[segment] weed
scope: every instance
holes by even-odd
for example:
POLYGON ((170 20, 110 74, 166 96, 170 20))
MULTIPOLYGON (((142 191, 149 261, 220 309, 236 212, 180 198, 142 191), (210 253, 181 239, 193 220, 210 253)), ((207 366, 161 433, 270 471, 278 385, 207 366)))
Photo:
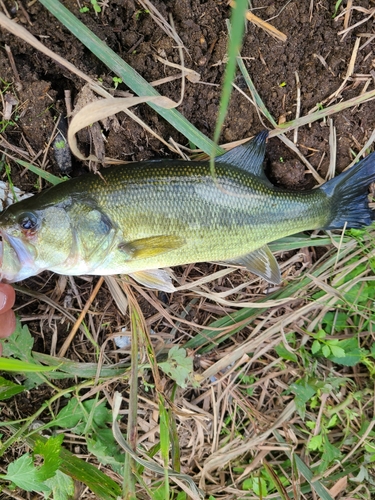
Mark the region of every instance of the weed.
POLYGON ((114 84, 115 89, 117 89, 118 85, 122 83, 123 83, 121 78, 115 76, 115 77, 112 78, 112 80, 114 84))
POLYGON ((98 1, 99 0, 90 0, 92 5, 95 12, 96 13, 100 13, 101 11, 101 7, 98 1))
POLYGON ((140 9, 136 11, 134 15, 136 20, 138 21, 142 15, 147 14, 145 15, 150 14, 150 11, 147 9, 140 9))

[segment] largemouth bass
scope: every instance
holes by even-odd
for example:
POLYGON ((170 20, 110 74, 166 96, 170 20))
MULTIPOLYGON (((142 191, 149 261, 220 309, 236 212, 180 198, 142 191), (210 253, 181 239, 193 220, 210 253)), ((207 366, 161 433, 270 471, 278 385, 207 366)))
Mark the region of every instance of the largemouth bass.
POLYGON ((280 283, 281 277, 277 262, 267 246, 269 242, 304 230, 325 229, 356 228, 370 225, 375 213, 368 206, 368 187, 375 179, 375 152, 347 171, 314 190, 298 192, 278 188, 272 185, 265 175, 262 166, 264 158, 267 132, 262 132, 252 140, 215 159, 215 175, 210 170, 209 162, 197 161, 165 160, 141 162, 111 167, 101 171, 102 177, 90 174, 69 180, 9 207, 0 216, 0 281, 15 282, 48 270, 67 275, 99 275, 130 274, 142 283, 152 287, 170 291, 174 289, 169 276, 162 268, 190 263, 210 261, 228 262, 246 266, 249 270, 275 284, 280 283))

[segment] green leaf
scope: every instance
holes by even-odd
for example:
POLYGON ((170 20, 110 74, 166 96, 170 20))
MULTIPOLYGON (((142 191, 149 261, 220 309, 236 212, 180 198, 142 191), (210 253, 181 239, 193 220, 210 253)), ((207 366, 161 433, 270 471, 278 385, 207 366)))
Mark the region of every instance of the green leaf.
POLYGON ((326 344, 322 346, 322 353, 324 357, 328 358, 331 352, 331 351, 330 347, 326 344))
POLYGON ((336 345, 332 345, 330 342, 329 346, 333 356, 338 358, 342 358, 346 356, 345 350, 343 348, 336 345))
POLYGON ((3 342, 3 355, 7 357, 13 356, 18 359, 32 361, 32 357, 31 353, 34 342, 34 340, 29 331, 27 325, 22 326, 19 320, 17 318, 16 328, 13 334, 5 340, 3 342))
POLYGON ((325 329, 331 333, 340 332, 344 330, 347 326, 347 320, 348 316, 347 313, 341 312, 333 312, 329 311, 331 312, 326 313, 324 317, 322 322, 325 327, 325 329))
POLYGON ((110 465, 114 471, 122 476, 123 474, 124 459, 125 455, 124 454, 115 440, 111 429, 99 429, 92 437, 86 436, 87 450, 95 455, 101 464, 106 465, 110 465))
POLYGON ((2 377, 0 377, 0 401, 2 401, 8 399, 21 392, 25 390, 25 387, 19 384, 16 384, 2 377))
POLYGON ((50 437, 47 441, 37 440, 34 449, 34 455, 40 455, 43 457, 44 461, 43 465, 39 468, 40 477, 44 480, 48 479, 54 476, 56 471, 60 467, 61 460, 59 457, 64 436, 62 433, 54 437, 50 437))
POLYGON ((361 466, 359 469, 359 471, 358 475, 350 479, 353 481, 358 483, 363 484, 367 481, 369 477, 367 468, 365 466, 361 466))
POLYGON ((356 337, 352 337, 352 338, 339 341, 339 347, 344 350, 345 354, 343 357, 339 357, 332 354, 329 359, 335 363, 340 365, 349 367, 354 366, 360 362, 362 358, 362 354, 361 350, 358 346, 358 341, 356 337))
POLYGON ((254 477, 253 482, 252 489, 256 495, 258 495, 262 497, 267 495, 268 494, 267 485, 266 481, 263 478, 259 477, 254 477))
POLYGON ((316 451, 320 450, 321 447, 323 442, 323 438, 321 434, 319 434, 317 435, 312 437, 308 444, 307 448, 310 450, 315 451, 316 451))
MULTIPOLYGON (((13 357, 29 363, 36 364, 32 354, 32 349, 34 342, 34 340, 29 331, 27 325, 22 326, 18 318, 17 318, 16 329, 10 337, 2 340, 4 357, 13 357)), ((30 389, 35 387, 46 381, 45 377, 41 373, 29 371, 26 376, 26 378, 23 383, 26 389, 30 389)))
POLYGON ((275 350, 279 357, 283 358, 283 359, 297 363, 298 362, 298 358, 296 354, 286 349, 286 348, 282 342, 275 347, 275 350))
POLYGON ((319 329, 317 333, 314 335, 316 339, 320 339, 320 340, 325 338, 326 336, 326 331, 323 329, 319 329))
POLYGON ((317 340, 314 340, 313 345, 312 343, 311 350, 312 354, 315 354, 320 351, 321 347, 321 343, 317 340))
POLYGON ((171 497, 168 496, 170 495, 166 495, 165 488, 164 484, 161 484, 158 488, 153 491, 152 496, 152 500, 165 500, 171 497))
POLYGON ((51 422, 51 425, 58 426, 62 428, 67 428, 78 434, 82 434, 85 430, 89 415, 92 415, 92 423, 99 427, 104 427, 106 423, 108 423, 112 421, 111 413, 107 407, 104 401, 98 404, 95 399, 85 401, 81 403, 77 398, 72 398, 64 408, 60 411, 55 420, 51 422))
POLYGON ((242 484, 242 489, 248 491, 246 490, 251 490, 253 485, 253 480, 252 478, 248 478, 244 480, 242 484))
POLYGON ((176 500, 188 500, 187 495, 184 491, 180 491, 177 495, 176 500))
POLYGON ((336 415, 335 413, 330 419, 327 425, 327 428, 331 428, 336 426, 338 419, 337 413, 336 415))
POLYGON ((185 388, 192 375, 193 371, 193 360, 186 355, 186 350, 177 346, 173 346, 168 353, 168 360, 159 364, 160 369, 161 369, 174 380, 181 388, 185 388))
POLYGON ((364 304, 367 303, 369 296, 369 286, 365 283, 361 282, 353 285, 350 290, 344 293, 344 297, 347 302, 352 305, 355 304, 360 303, 364 304))
POLYGON ((295 395, 295 402, 297 410, 302 419, 304 419, 306 408, 306 403, 316 394, 316 389, 310 385, 308 383, 306 380, 301 380, 291 384, 290 389, 295 395))
POLYGON ((83 420, 86 420, 86 415, 84 412, 82 407, 77 399, 78 398, 72 398, 68 403, 58 414, 55 419, 52 423, 52 425, 57 426, 64 429, 70 429, 74 427, 83 420))
POLYGON ((5 479, 9 480, 21 488, 26 491, 49 492, 50 490, 43 482, 43 474, 40 474, 39 469, 34 466, 32 458, 29 454, 25 454, 13 462, 8 467, 7 474, 5 475, 5 479))
POLYGON ((340 450, 330 443, 327 436, 324 436, 323 442, 322 453, 322 458, 320 466, 318 468, 319 473, 325 472, 331 464, 341 456, 340 450))
POLYGON ((46 480, 45 483, 50 489, 52 494, 51 497, 49 495, 44 497, 46 498, 50 497, 54 500, 71 500, 73 497, 75 489, 74 482, 71 477, 70 477, 59 470, 57 470, 55 476, 52 477, 46 480))
POLYGON ((100 13, 101 12, 101 8, 99 4, 98 5, 98 0, 91 0, 91 4, 93 5, 93 8, 96 13, 100 13))
MULTIPOLYGON (((93 493, 95 497, 101 500, 117 500, 121 495, 121 487, 113 479, 91 464, 82 459, 77 457, 69 451, 62 447, 60 453, 61 462, 60 467, 61 472, 71 477, 73 480, 84 483, 93 493)), ((31 448, 35 447, 37 441, 48 441, 38 434, 37 438, 34 434, 26 434, 26 442, 31 448)), ((17 424, 11 424, 10 427, 16 432, 21 427, 17 424)), ((52 479, 48 479, 45 484, 49 483, 52 479)))

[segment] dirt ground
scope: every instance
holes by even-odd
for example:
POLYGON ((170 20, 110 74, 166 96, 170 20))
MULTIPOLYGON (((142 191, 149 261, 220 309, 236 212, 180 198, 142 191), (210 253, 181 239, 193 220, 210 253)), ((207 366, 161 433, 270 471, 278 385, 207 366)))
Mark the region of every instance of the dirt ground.
MULTIPOLYGON (((356 96, 365 88, 370 91, 374 87, 375 43, 370 37, 374 31, 373 18, 342 35, 344 19, 333 20, 335 2, 331 0, 310 1, 290 0, 252 0, 253 12, 288 36, 286 42, 277 41, 261 28, 249 23, 241 53, 257 90, 277 122, 295 118, 297 97, 296 74, 300 81, 301 117, 323 102, 327 105, 330 96, 340 88, 348 69, 356 38, 362 36, 353 74, 336 102, 356 96)), ((10 147, 3 142, 1 148, 20 158, 23 151, 33 162, 44 157, 43 166, 56 175, 61 175, 50 144, 57 116, 66 115, 65 92, 70 90, 73 103, 85 83, 19 39, 0 28, 0 87, 4 96, 10 92, 18 100, 17 115, 0 135, 10 147), (11 51, 18 74, 11 67, 5 46, 11 51)), ((186 82, 185 97, 178 110, 203 133, 212 138, 216 121, 225 66, 228 33, 226 23, 231 11, 226 1, 202 0, 153 1, 153 4, 167 20, 171 14, 177 32, 186 47, 185 65, 202 75, 199 83, 186 82)), ((102 3, 102 13, 95 14, 88 1, 64 0, 63 4, 149 82, 176 74, 176 70, 162 64, 155 56, 180 64, 175 42, 167 36, 137 2, 132 0, 108 0, 102 3), (89 6, 89 12, 79 13, 82 6, 89 6)), ((93 78, 100 78, 110 88, 114 89, 113 74, 99 61, 38 2, 23 0, 24 11, 18 10, 16 1, 4 0, 8 13, 48 47, 71 62, 93 78)), ((106 155, 123 160, 142 160, 173 155, 168 148, 123 114, 119 114, 120 129, 106 129, 106 155)), ((344 169, 364 144, 375 128, 374 102, 370 102, 332 116, 337 136, 337 171, 344 169)), ((306 189, 314 184, 312 177, 291 151, 278 138, 269 140, 266 157, 267 173, 275 184, 294 189, 306 189)), ((251 136, 264 128, 253 106, 245 96, 234 90, 220 142, 225 143, 251 136)), ((299 130, 298 144, 302 152, 324 178, 330 160, 329 129, 327 122, 316 122, 299 130)), ((55 332, 51 326, 51 310, 42 304, 37 309, 27 296, 19 292, 17 305, 21 316, 37 336, 36 349, 51 346, 47 336, 55 332)), ((52 297, 75 313, 80 305, 73 284, 68 280, 45 273, 40 277, 32 278, 24 283, 26 287, 52 292, 52 297)), ((171 137, 180 144, 188 146, 188 141, 145 104, 136 108, 136 113, 156 132, 166 140, 171 137)), ((14 184, 26 191, 35 192, 46 184, 37 182, 37 177, 11 161, 14 184)), ((178 102, 180 95, 180 84, 177 80, 157 87, 160 93, 178 102)), ((92 280, 77 279, 81 300, 85 302, 92 291, 92 280)), ((108 295, 102 290, 98 296, 98 308, 109 312, 108 295)), ((79 175, 87 167, 74 158, 72 176, 79 175)), ((23 415, 33 413, 33 400, 24 399, 23 415)), ((239 71, 235 82, 248 97, 250 95, 239 71)), ((365 18, 363 11, 354 10, 350 26, 365 18)), ((145 316, 155 314, 148 302, 140 297, 140 305, 145 308, 145 316)), ((360 0, 360 7, 367 9, 375 6, 373 1, 360 0)), ((107 334, 96 325, 99 344, 107 334)), ((115 331, 122 320, 118 317, 111 329, 115 331)), ((126 91, 126 85, 120 84, 117 90, 126 91)), ((1 179, 6 180, 6 173, 1 169, 1 179)), ((112 316, 102 315, 103 322, 112 316)), ((208 267, 201 265, 201 273, 208 267)))
MULTIPOLYGON (((372 32, 372 19, 349 32, 344 39, 337 34, 343 27, 343 20, 333 21, 333 1, 306 2, 260 0, 252 2, 254 12, 288 36, 286 43, 276 40, 260 28, 248 23, 242 55, 259 94, 276 120, 294 118, 296 109, 296 72, 300 81, 302 116, 339 89, 347 71, 356 36, 361 33, 361 46, 369 39, 364 34, 372 32)), ((182 0, 178 2, 154 2, 155 7, 167 18, 172 15, 176 29, 187 50, 185 65, 201 74, 201 83, 187 83, 185 96, 179 111, 201 131, 212 138, 218 109, 227 43, 227 30, 225 22, 230 14, 227 2, 182 0)), ((56 116, 66 113, 63 93, 70 89, 73 103, 83 85, 82 81, 23 42, 2 30, 0 34, 2 47, 6 44, 10 47, 19 75, 17 98, 20 102, 19 115, 15 127, 7 127, 3 137, 13 145, 38 154, 50 140, 56 116)), ((81 14, 76 0, 62 2, 68 8, 150 83, 177 71, 164 65, 154 57, 160 56, 176 64, 181 63, 173 39, 168 38, 136 1, 113 0, 105 2, 101 14, 95 15, 92 10, 81 14)), ((37 2, 30 2, 26 9, 28 19, 19 11, 15 13, 15 2, 7 1, 9 12, 48 47, 94 78, 100 78, 113 89, 112 74, 37 2)), ((107 130, 106 154, 125 160, 140 160, 171 155, 164 146, 128 118, 120 115, 121 130, 107 130)), ((351 109, 334 117, 338 141, 337 168, 341 171, 351 160, 350 150, 357 152, 374 127, 373 102, 356 109, 351 109)), ((312 183, 310 177, 278 139, 270 141, 267 156, 273 181, 287 187, 301 189, 312 183)), ((263 128, 254 108, 244 96, 235 90, 220 141, 229 142, 253 135, 263 128)), ((319 122, 300 130, 298 140, 299 146, 310 162, 324 174, 329 164, 328 126, 319 122)), ((356 95, 371 76, 374 63, 372 42, 358 52, 353 77, 342 93, 344 100, 356 95)), ((155 131, 167 140, 171 137, 185 146, 187 141, 146 105, 136 111, 155 131)), ((0 53, 0 74, 3 86, 17 80, 3 47, 0 53)), ((161 85, 159 91, 177 101, 180 94, 180 84, 175 81, 161 85)), ((33 176, 23 175, 21 188, 32 189, 35 181, 33 176)), ((48 152, 49 170, 58 173, 50 147, 48 152)), ((363 13, 354 11, 351 25, 364 18, 363 13)), ((237 84, 248 94, 242 76, 238 73, 237 84)), ((360 7, 369 8, 373 3, 363 0, 360 7)), ((122 83, 118 89, 127 90, 122 83)))

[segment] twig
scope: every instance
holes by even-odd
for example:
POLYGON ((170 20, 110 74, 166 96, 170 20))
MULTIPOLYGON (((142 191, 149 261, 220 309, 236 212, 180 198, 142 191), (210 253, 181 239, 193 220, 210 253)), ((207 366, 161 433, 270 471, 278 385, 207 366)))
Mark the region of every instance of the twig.
POLYGON ((79 328, 82 322, 92 303, 99 291, 104 281, 104 277, 100 277, 96 285, 84 307, 79 317, 76 321, 70 333, 67 338, 64 342, 58 354, 58 357, 64 357, 68 348, 79 328))
POLYGON ((356 163, 357 163, 360 158, 361 158, 368 148, 372 145, 375 140, 375 128, 372 132, 370 137, 358 154, 355 158, 344 170, 344 171, 350 168, 356 163))
MULTIPOLYGON (((349 23, 351 18, 351 14, 352 8, 353 0, 348 0, 344 19, 344 28, 346 31, 349 26, 349 23)), ((345 37, 347 33, 343 36, 345 37)))
POLYGON ((71 94, 71 90, 67 89, 68 90, 64 90, 64 96, 66 109, 67 113, 67 117, 68 123, 70 122, 70 118, 73 111, 72 104, 71 94))
POLYGON ((3 9, 7 17, 10 19, 11 17, 7 9, 3 0, 0 0, 0 5, 3 9))
POLYGON ((346 35, 349 31, 359 26, 364 23, 365 23, 373 17, 375 13, 375 8, 374 8, 369 11, 366 12, 370 12, 370 15, 364 19, 345 29, 339 32, 338 31, 338 35, 346 35))
POLYGON ((16 66, 12 52, 10 47, 6 43, 5 45, 5 49, 16 81, 16 85, 17 90, 21 90, 23 86, 16 66))
POLYGON ((329 122, 330 132, 329 140, 330 152, 330 161, 328 171, 326 176, 326 180, 328 180, 334 177, 335 175, 336 168, 337 148, 336 133, 336 129, 333 124, 333 120, 329 117, 328 124, 329 122))
POLYGON ((30 17, 28 13, 24 7, 21 0, 17 0, 19 1, 17 2, 20 8, 20 9, 25 17, 27 21, 30 26, 33 26, 33 22, 32 24, 30 17))
MULTIPOLYGON (((265 31, 270 35, 279 40, 286 43, 287 37, 285 34, 278 30, 268 22, 261 19, 250 11, 246 11, 246 16, 247 20, 251 22, 265 31)), ((235 2, 231 0, 229 5, 233 8, 235 6, 235 2)))
MULTIPOLYGON (((297 95, 296 106, 296 119, 300 118, 301 102, 301 89, 299 76, 297 71, 295 72, 296 84, 297 95)), ((294 143, 297 144, 298 142, 298 126, 294 131, 294 143)))

